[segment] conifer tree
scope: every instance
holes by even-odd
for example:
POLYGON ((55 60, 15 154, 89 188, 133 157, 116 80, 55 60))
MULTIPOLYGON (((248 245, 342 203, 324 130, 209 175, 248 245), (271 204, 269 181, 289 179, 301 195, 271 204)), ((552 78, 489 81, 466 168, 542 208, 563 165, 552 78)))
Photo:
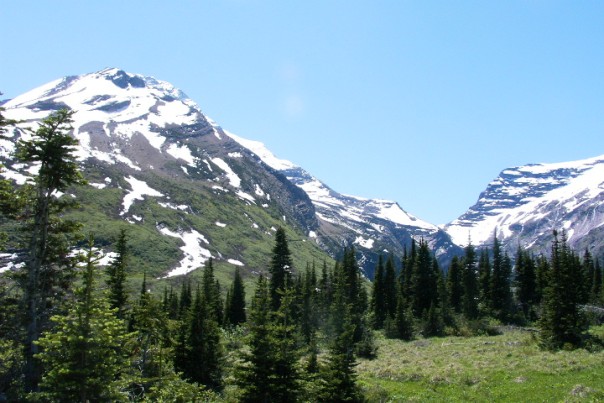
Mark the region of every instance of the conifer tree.
POLYGON ((507 254, 502 251, 500 242, 495 233, 493 241, 493 260, 492 271, 490 281, 490 307, 495 318, 505 321, 509 320, 512 307, 512 297, 510 284, 511 278, 511 263, 507 254))
POLYGON ((599 260, 596 260, 594 266, 594 277, 592 283, 592 287, 590 297, 591 302, 598 305, 603 303, 602 298, 602 286, 603 281, 602 270, 600 266, 599 260))
POLYGON ((428 311, 430 307, 437 299, 437 285, 432 258, 427 242, 422 239, 419 244, 419 248, 412 269, 412 276, 410 280, 410 292, 412 300, 412 308, 416 317, 421 317, 428 311))
POLYGON ((28 140, 18 140, 16 156, 20 162, 39 165, 38 174, 34 177, 32 211, 26 211, 24 215, 30 218, 26 227, 29 237, 23 271, 19 279, 23 292, 26 317, 26 330, 27 334, 25 343, 26 359, 25 382, 26 390, 36 390, 41 370, 33 356, 39 352, 36 341, 47 325, 53 301, 60 297, 64 290, 68 287, 72 277, 73 259, 68 257, 70 243, 74 241, 74 234, 79 227, 79 223, 59 218, 62 212, 78 204, 72 199, 66 197, 56 198, 57 193, 66 191, 72 186, 85 183, 79 170, 74 151, 78 142, 70 136, 72 111, 60 110, 42 121, 39 127, 28 140))
POLYGON ((270 269, 270 274, 271 274, 269 286, 272 310, 275 311, 279 308, 282 296, 286 288, 291 285, 292 262, 285 231, 282 227, 279 227, 275 234, 275 244, 273 248, 270 269))
POLYGON ((245 289, 238 266, 235 270, 234 279, 228 294, 225 311, 225 316, 226 324, 230 326, 235 327, 245 323, 246 319, 246 314, 245 289))
POLYGON ((448 302, 451 309, 458 313, 460 313, 462 309, 463 288, 462 279, 462 269, 461 264, 457 256, 453 256, 447 275, 447 282, 446 282, 448 297, 448 302))
POLYGON ((125 312, 127 301, 127 291, 125 288, 126 275, 128 258, 128 254, 127 237, 125 228, 122 228, 118 237, 116 248, 117 255, 112 263, 107 268, 107 284, 109 288, 109 300, 112 308, 117 308, 117 316, 122 319, 125 317, 125 312))
POLYGON ((548 284, 548 280, 550 272, 550 264, 548 260, 544 255, 540 255, 537 259, 536 274, 536 296, 535 303, 540 304, 548 284))
POLYGON ((479 310, 484 314, 489 314, 491 309, 491 294, 490 290, 491 276, 491 267, 488 249, 482 249, 480 254, 478 266, 479 296, 479 310))
POLYGON ((384 285, 383 290, 384 288, 385 309, 388 316, 394 318, 396 313, 397 303, 397 290, 396 273, 395 268, 394 259, 392 255, 390 255, 387 261, 385 266, 384 285))
POLYGON ((576 268, 573 261, 573 254, 567 245, 565 232, 558 240, 558 234, 554 230, 554 238, 552 246, 550 274, 543 298, 542 307, 542 314, 539 324, 541 333, 540 338, 542 346, 547 349, 554 350, 567 346, 580 346, 585 328, 585 322, 579 307, 579 300, 576 268))
POLYGON ((334 322, 335 326, 334 331, 334 338, 328 354, 327 361, 321 369, 321 376, 317 401, 322 402, 336 403, 341 402, 363 402, 364 400, 362 393, 356 382, 356 374, 354 370, 356 363, 354 352, 354 336, 355 332, 354 325, 351 320, 354 315, 350 310, 350 306, 345 303, 345 298, 343 294, 340 294, 334 298, 334 309, 340 311, 340 319, 334 322))
POLYGON ((470 243, 464 249, 465 252, 462 267, 462 283, 463 287, 462 308, 462 312, 467 319, 476 319, 478 316, 478 307, 479 295, 478 282, 475 265, 476 265, 476 254, 474 246, 470 243))
POLYGON ((374 280, 372 286, 371 302, 370 304, 373 315, 373 322, 375 330, 383 328, 387 313, 384 287, 385 283, 385 276, 383 260, 383 256, 380 254, 378 258, 378 262, 374 272, 374 280))
POLYGON ((222 358, 223 354, 220 342, 220 331, 218 322, 216 320, 215 308, 212 301, 214 297, 211 295, 214 282, 212 282, 210 288, 210 295, 201 292, 198 286, 193 304, 190 311, 188 322, 186 345, 186 362, 184 366, 184 376, 191 381, 204 385, 213 390, 219 390, 223 387, 222 380, 222 358))
POLYGON ((44 365, 45 371, 41 381, 42 399, 52 401, 79 402, 124 400, 125 396, 120 391, 120 376, 125 372, 128 365, 123 347, 126 341, 125 324, 115 316, 115 310, 110 309, 106 296, 96 294, 95 287, 96 270, 92 236, 89 243, 81 287, 76 292, 76 298, 65 316, 53 316, 54 328, 39 339, 38 343, 42 349, 38 357, 44 365))
POLYGON ((515 278, 516 294, 518 301, 522 308, 525 318, 531 319, 531 309, 537 301, 537 279, 535 262, 528 252, 519 247, 516 254, 516 263, 515 270, 516 274, 515 278))
POLYGON ((249 351, 243 353, 241 361, 237 369, 236 383, 241 390, 240 401, 252 403, 261 402, 270 402, 273 382, 273 347, 270 335, 270 323, 271 301, 268 286, 264 276, 259 276, 252 302, 248 320, 249 333, 248 338, 249 351))
POLYGON ((223 303, 220 294, 220 286, 214 275, 213 260, 211 257, 205 264, 202 278, 202 282, 204 302, 207 306, 209 310, 210 318, 219 324, 223 323, 223 303))

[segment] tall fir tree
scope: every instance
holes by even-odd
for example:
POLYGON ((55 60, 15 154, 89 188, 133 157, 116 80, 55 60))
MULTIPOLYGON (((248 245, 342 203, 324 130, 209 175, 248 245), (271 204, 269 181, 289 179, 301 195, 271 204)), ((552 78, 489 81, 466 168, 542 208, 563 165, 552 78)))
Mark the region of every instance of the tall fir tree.
POLYGON ((246 322, 246 312, 245 289, 238 266, 235 270, 233 282, 229 290, 225 310, 225 321, 228 326, 236 327, 246 322))
POLYGON ((520 247, 519 246, 516 253, 515 266, 515 281, 516 295, 518 302, 522 308, 523 313, 525 317, 530 320, 534 319, 534 317, 532 309, 537 301, 537 278, 535 261, 531 255, 525 250, 520 247))
POLYGON ((465 317, 469 319, 476 319, 479 314, 478 306, 479 300, 479 290, 476 266, 476 252, 474 247, 470 241, 464 249, 464 257, 462 263, 462 284, 463 288, 462 307, 462 312, 465 317))
POLYGON ((492 269, 489 287, 490 289, 490 306, 493 316, 499 320, 506 321, 510 319, 512 307, 511 280, 511 263, 506 253, 502 250, 500 241, 494 233, 493 242, 493 260, 492 269))
POLYGON ((60 218, 63 212, 78 205, 73 198, 65 197, 56 197, 59 192, 65 192, 71 187, 85 182, 80 172, 74 152, 78 141, 70 136, 73 111, 59 110, 42 121, 39 127, 32 135, 30 139, 20 139, 17 145, 16 157, 22 163, 39 165, 32 191, 31 211, 26 211, 23 216, 30 217, 25 229, 29 236, 26 256, 22 273, 19 278, 23 293, 26 316, 26 335, 25 346, 26 356, 25 385, 26 390, 37 390, 40 374, 40 368, 34 357, 39 351, 36 341, 47 325, 53 303, 69 286, 73 273, 73 259, 69 258, 69 248, 75 240, 74 235, 79 227, 78 223, 66 219, 60 218))
POLYGON ((186 359, 184 367, 184 376, 191 381, 196 382, 216 391, 220 390, 223 386, 222 373, 222 361, 223 353, 220 341, 220 330, 212 300, 213 281, 208 296, 197 287, 194 301, 189 313, 186 342, 186 359))
POLYGON ((107 284, 109 288, 109 300, 112 308, 117 308, 118 317, 122 319, 125 317, 125 313, 128 295, 125 285, 126 281, 128 261, 128 250, 126 228, 121 228, 116 245, 116 256, 113 262, 106 268, 107 276, 107 284))
POLYGON ((45 370, 41 383, 41 400, 67 402, 112 401, 125 400, 125 395, 120 391, 121 387, 120 377, 126 372, 128 364, 123 346, 127 339, 124 323, 115 316, 115 310, 111 309, 105 295, 96 293, 95 277, 97 277, 92 236, 89 242, 81 287, 76 292, 76 298, 65 316, 53 316, 54 328, 43 335, 37 342, 41 348, 41 353, 37 356, 44 365, 45 370))
POLYGON ((379 329, 383 328, 387 312, 385 294, 385 274, 383 260, 383 256, 380 254, 378 258, 378 262, 374 271, 374 278, 372 288, 371 300, 370 304, 373 316, 374 328, 379 329))
POLYGON ((453 256, 447 275, 447 279, 446 283, 448 296, 448 303, 451 309, 458 313, 460 313, 462 309, 463 288, 462 277, 462 266, 458 256, 453 256))
POLYGON ((491 266, 488 249, 484 248, 480 252, 478 267, 479 295, 479 311, 483 314, 489 314, 491 309, 491 294, 490 290, 491 276, 491 266))
POLYGON ((282 296, 285 291, 285 289, 291 285, 292 275, 292 262, 286 235, 285 230, 280 226, 275 233, 275 244, 273 248, 270 266, 270 280, 269 287, 271 302, 271 307, 273 311, 277 311, 280 305, 282 296))
POLYGON ((559 240, 558 235, 554 230, 554 239, 552 245, 550 274, 543 298, 542 307, 542 315, 539 322, 541 344, 545 349, 555 350, 567 346, 579 346, 582 341, 586 325, 583 315, 579 307, 579 300, 577 279, 578 273, 574 264, 573 252, 568 247, 565 233, 563 232, 559 240))
POLYGON ((390 255, 386 262, 385 266, 384 287, 384 291, 385 307, 387 314, 390 318, 394 318, 396 313, 397 303, 397 290, 396 273, 394 259, 392 255, 390 255))

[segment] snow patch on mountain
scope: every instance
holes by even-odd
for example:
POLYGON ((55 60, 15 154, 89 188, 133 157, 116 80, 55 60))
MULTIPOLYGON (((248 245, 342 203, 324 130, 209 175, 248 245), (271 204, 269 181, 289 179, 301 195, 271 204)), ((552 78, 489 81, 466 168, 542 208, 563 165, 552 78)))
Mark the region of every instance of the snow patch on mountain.
POLYGON ((162 234, 181 239, 184 245, 179 249, 183 252, 184 256, 177 267, 170 271, 165 277, 166 278, 186 274, 194 270, 203 266, 208 259, 212 257, 212 256, 209 250, 201 246, 201 242, 209 246, 209 243, 205 237, 195 230, 175 232, 164 227, 159 229, 162 234))
POLYGON ((165 196, 158 191, 152 188, 145 182, 137 179, 131 176, 123 178, 131 185, 132 190, 127 193, 124 197, 122 202, 123 208, 122 212, 120 214, 122 216, 128 212, 131 206, 135 200, 144 200, 144 196, 161 197, 165 196))

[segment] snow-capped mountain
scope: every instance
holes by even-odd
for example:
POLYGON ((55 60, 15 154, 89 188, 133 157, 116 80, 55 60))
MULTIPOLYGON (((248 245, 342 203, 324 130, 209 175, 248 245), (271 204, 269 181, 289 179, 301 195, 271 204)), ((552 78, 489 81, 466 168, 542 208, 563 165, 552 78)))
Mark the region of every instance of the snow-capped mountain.
POLYGON ((496 230, 498 236, 508 247, 513 249, 520 245, 541 252, 548 252, 553 230, 565 230, 570 245, 578 250, 589 246, 594 251, 602 250, 602 232, 604 221, 604 156, 564 163, 532 164, 503 170, 497 178, 491 182, 480 196, 478 202, 459 218, 444 227, 457 245, 465 245, 469 238, 475 246, 490 243, 496 230))
MULTIPOLYGON (((168 243, 161 263, 171 267, 157 273, 163 275, 183 274, 199 266, 211 256, 219 262, 256 268, 266 263, 260 260, 270 249, 275 226, 286 225, 303 239, 300 260, 314 256, 319 260, 317 245, 334 257, 343 247, 354 243, 365 260, 364 269, 371 275, 376 254, 385 250, 399 254, 412 237, 426 237, 442 255, 455 248, 443 231, 408 214, 395 202, 365 199, 339 194, 293 163, 276 158, 260 143, 244 139, 228 133, 202 113, 198 105, 169 83, 111 68, 94 73, 58 79, 15 98, 3 104, 7 118, 21 121, 9 140, 0 140, 3 158, 8 158, 18 137, 30 135, 24 128, 32 127, 55 110, 67 108, 73 111, 73 134, 81 144, 76 152, 95 193, 76 195, 89 203, 91 225, 102 241, 106 223, 129 222, 132 228, 151 237, 156 244, 168 243), (95 215, 102 210, 103 217, 95 215)), ((4 175, 22 184, 32 169, 6 159, 4 175)), ((139 245, 150 250, 157 245, 139 245)))

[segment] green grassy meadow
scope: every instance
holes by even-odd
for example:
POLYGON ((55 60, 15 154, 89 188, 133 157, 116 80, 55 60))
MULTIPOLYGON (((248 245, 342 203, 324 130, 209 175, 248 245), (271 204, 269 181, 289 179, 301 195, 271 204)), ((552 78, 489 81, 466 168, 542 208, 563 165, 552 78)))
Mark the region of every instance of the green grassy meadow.
MULTIPOLYGON (((360 359, 357 368, 359 380, 370 402, 426 402, 591 402, 604 401, 604 351, 590 352, 582 349, 570 351, 547 352, 539 348, 535 333, 524 330, 507 328, 501 335, 495 336, 430 338, 406 342, 378 337, 378 357, 373 360, 360 359)), ((599 327, 591 330, 600 337, 604 337, 604 327, 599 327)))

